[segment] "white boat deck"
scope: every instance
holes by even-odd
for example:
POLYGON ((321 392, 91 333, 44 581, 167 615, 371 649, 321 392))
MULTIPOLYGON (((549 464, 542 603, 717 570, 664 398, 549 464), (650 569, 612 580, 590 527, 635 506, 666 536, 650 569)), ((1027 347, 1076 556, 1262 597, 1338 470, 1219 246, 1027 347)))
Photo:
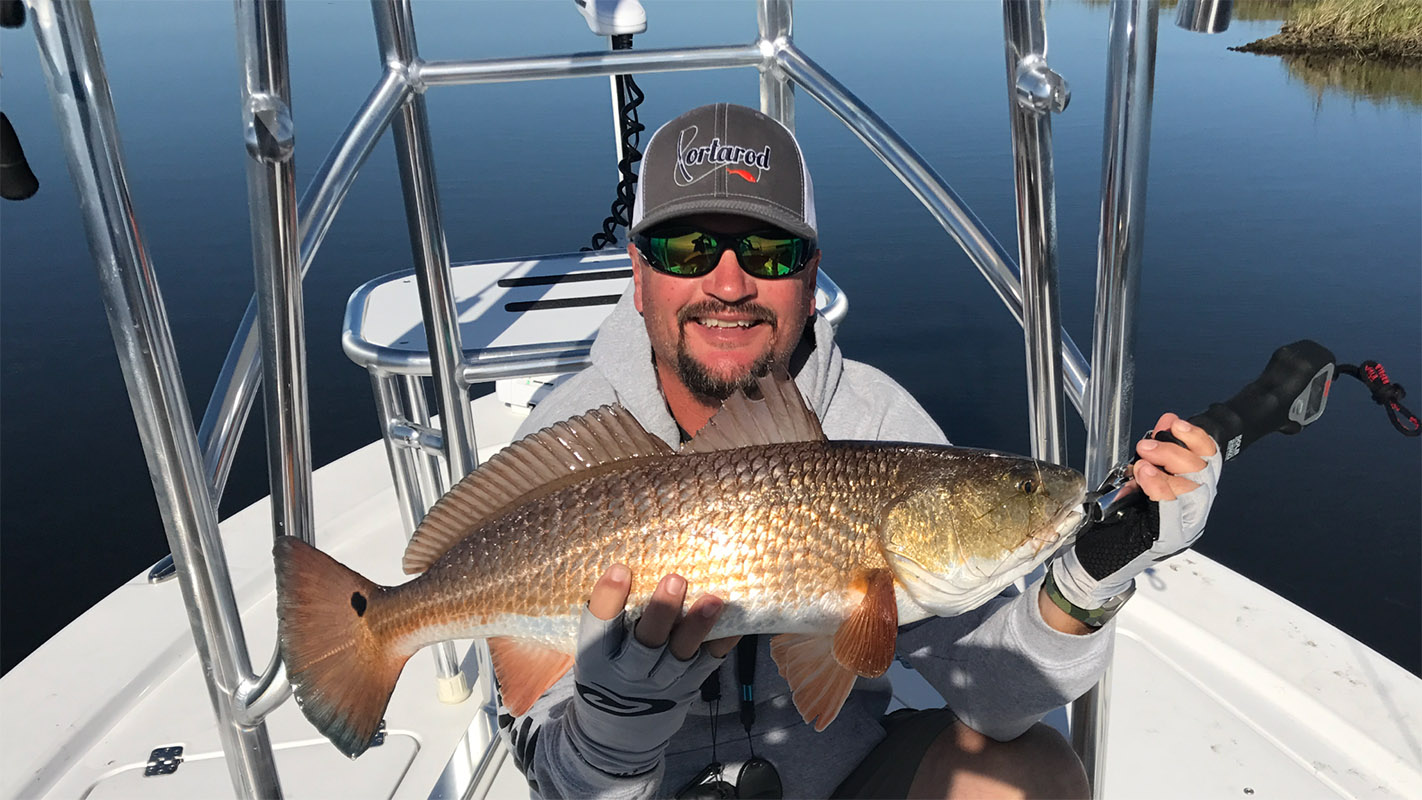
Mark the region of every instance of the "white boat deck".
MULTIPOLYGON (((1105 792, 1108 797, 1422 798, 1421 681, 1316 617, 1203 556, 1187 553, 1153 570, 1121 616, 1112 681, 1105 792)), ((0 681, 1 798, 205 797, 230 795, 230 784, 176 580, 152 586, 139 574, 44 645, 0 681), (184 747, 182 763, 172 775, 143 776, 151 750, 173 744, 184 747)), ((432 661, 424 652, 406 668, 387 713, 387 740, 354 762, 340 756, 287 701, 268 721, 284 792, 290 798, 448 796, 441 774, 467 774, 479 757, 481 724, 476 700, 449 707, 435 700, 432 661)), ((374 443, 316 472, 314 486, 319 541, 334 555, 378 581, 399 582, 404 535, 382 445, 374 443)), ((222 531, 254 662, 265 663, 275 637, 268 503, 264 500, 224 521, 222 531)), ((519 420, 492 395, 476 401, 486 453, 508 439, 519 420)), ((526 797, 526 786, 507 758, 492 778, 491 798, 526 797)), ((906 702, 922 702, 924 687, 904 678, 896 691, 906 702)))

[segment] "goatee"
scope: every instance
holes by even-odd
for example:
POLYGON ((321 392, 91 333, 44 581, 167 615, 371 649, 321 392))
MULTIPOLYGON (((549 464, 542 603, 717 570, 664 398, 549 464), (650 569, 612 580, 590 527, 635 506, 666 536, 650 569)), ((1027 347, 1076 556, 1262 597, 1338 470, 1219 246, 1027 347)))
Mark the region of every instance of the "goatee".
POLYGON ((685 326, 700 317, 723 313, 734 312, 758 322, 779 328, 777 316, 771 309, 753 302, 734 305, 712 301, 704 301, 685 308, 678 312, 678 323, 682 335, 678 338, 675 369, 683 384, 695 394, 718 402, 723 401, 738 389, 755 387, 755 375, 765 374, 773 359, 771 352, 767 352, 750 365, 743 373, 727 377, 713 375, 704 365, 693 358, 686 347, 685 326))
POLYGON ((687 350, 683 340, 678 346, 675 368, 682 383, 694 394, 720 402, 725 400, 738 389, 749 389, 755 386, 755 376, 766 374, 772 361, 771 353, 764 354, 754 362, 740 375, 725 377, 714 375, 708 371, 704 365, 693 358, 687 350))

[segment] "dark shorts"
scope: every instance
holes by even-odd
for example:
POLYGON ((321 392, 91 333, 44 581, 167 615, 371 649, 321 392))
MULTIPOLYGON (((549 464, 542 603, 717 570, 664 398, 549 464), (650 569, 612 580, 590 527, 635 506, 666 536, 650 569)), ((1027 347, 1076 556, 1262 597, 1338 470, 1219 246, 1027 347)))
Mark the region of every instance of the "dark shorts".
POLYGON ((859 764, 834 791, 831 798, 906 798, 918 767, 934 740, 958 719, 950 709, 944 708, 920 710, 904 708, 887 715, 883 721, 887 735, 859 764))

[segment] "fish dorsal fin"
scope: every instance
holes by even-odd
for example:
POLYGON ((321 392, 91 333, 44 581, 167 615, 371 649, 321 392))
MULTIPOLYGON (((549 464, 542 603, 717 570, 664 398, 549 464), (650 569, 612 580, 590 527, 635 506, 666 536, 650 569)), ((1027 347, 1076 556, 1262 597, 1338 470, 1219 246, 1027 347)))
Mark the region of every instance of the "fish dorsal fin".
POLYGON ((674 452, 665 442, 644 430, 631 414, 619 405, 605 405, 587 413, 556 424, 529 435, 494 455, 436 502, 414 532, 401 563, 406 574, 422 573, 471 532, 523 497, 553 481, 578 471, 634 457, 670 454, 674 452))
POLYGON ((777 365, 765 375, 756 377, 755 389, 760 398, 752 399, 743 388, 738 390, 724 401, 720 409, 692 440, 683 445, 682 452, 699 453, 756 445, 825 440, 825 436, 817 418, 805 402, 793 380, 785 370, 777 365))
POLYGON ((821 732, 835 719, 858 677, 876 677, 883 674, 891 664, 895 653, 898 620, 893 578, 888 569, 858 569, 851 579, 850 589, 861 594, 860 602, 834 634, 782 634, 771 639, 771 654, 780 672, 792 689, 792 700, 805 722, 821 732))

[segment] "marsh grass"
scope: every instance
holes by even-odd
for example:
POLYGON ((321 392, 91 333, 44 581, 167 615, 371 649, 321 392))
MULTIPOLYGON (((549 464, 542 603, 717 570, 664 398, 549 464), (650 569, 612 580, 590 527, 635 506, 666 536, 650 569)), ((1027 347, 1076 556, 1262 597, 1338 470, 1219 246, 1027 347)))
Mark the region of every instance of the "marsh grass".
POLYGON ((1272 54, 1321 54, 1422 63, 1422 0, 1313 0, 1291 4, 1291 15, 1279 34, 1236 48, 1245 52, 1272 54))

